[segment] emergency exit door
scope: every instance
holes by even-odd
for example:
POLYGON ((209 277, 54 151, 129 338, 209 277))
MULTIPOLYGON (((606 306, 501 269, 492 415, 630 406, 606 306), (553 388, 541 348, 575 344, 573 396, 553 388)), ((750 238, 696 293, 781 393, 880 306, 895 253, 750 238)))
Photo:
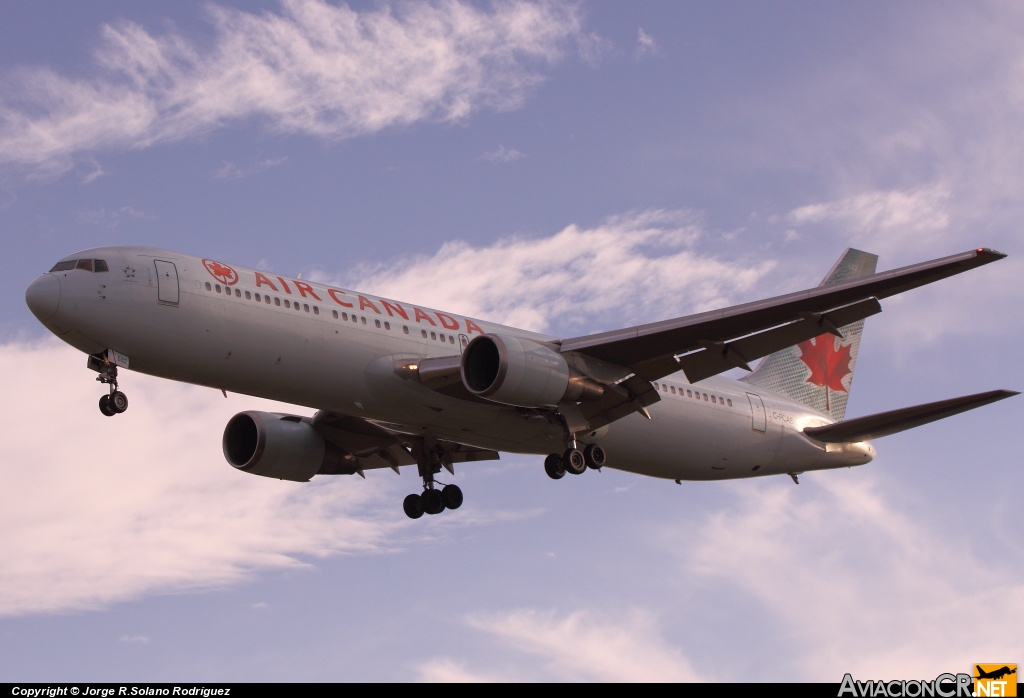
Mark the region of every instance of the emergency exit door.
POLYGON ((173 262, 160 260, 155 260, 158 291, 158 299, 161 304, 176 305, 179 303, 179 282, 176 268, 173 262))
POLYGON ((747 393, 752 412, 752 430, 766 433, 766 414, 762 399, 758 395, 747 393))

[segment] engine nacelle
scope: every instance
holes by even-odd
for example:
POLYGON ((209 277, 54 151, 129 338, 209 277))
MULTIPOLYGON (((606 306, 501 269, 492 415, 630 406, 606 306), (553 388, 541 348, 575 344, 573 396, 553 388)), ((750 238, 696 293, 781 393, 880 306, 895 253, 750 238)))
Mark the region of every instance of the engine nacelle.
POLYGON ((228 462, 237 469, 253 474, 285 480, 306 481, 322 470, 333 473, 354 472, 354 468, 344 469, 344 454, 335 446, 324 439, 308 420, 297 416, 253 411, 246 411, 236 415, 227 423, 222 440, 223 452, 228 462))
POLYGON ((523 407, 543 407, 556 405, 560 402, 599 399, 603 393, 603 387, 572 370, 562 355, 536 342, 509 336, 486 334, 473 339, 464 351, 461 364, 461 374, 464 385, 471 393, 494 402, 523 407))

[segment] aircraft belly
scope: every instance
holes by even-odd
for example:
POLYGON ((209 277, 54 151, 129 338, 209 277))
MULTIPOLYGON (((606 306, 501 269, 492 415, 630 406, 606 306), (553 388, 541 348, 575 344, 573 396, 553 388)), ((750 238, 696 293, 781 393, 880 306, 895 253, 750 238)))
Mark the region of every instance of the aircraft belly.
POLYGON ((609 467, 661 478, 695 480, 716 480, 755 476, 768 468, 774 459, 781 432, 779 427, 771 425, 765 433, 751 429, 751 416, 743 411, 678 400, 664 400, 650 407, 651 421, 636 413, 612 425, 607 435, 601 442, 607 453, 609 467))

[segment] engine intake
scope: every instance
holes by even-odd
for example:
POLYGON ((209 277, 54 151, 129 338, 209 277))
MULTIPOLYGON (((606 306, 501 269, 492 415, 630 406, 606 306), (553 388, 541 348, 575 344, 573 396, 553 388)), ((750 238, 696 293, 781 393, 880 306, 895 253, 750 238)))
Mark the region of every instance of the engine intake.
POLYGON ((345 462, 343 452, 333 444, 325 440, 307 419, 297 416, 251 411, 236 414, 227 424, 222 441, 225 458, 235 468, 253 474, 285 480, 307 481, 320 471, 335 473, 353 473, 355 468, 345 462))
POLYGON ((523 407, 546 407, 556 405, 561 402, 599 399, 603 393, 603 386, 581 375, 569 366, 562 355, 536 342, 519 338, 487 333, 472 340, 464 351, 461 364, 461 374, 464 385, 471 393, 494 402, 523 407))

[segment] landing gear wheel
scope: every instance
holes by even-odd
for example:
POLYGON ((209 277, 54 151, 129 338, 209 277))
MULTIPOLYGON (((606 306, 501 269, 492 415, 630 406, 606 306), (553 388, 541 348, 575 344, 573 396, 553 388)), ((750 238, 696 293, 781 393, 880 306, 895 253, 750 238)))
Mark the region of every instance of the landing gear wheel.
POLYGON ((444 487, 441 491, 441 495, 445 508, 453 510, 457 509, 462 505, 464 498, 461 489, 457 485, 451 484, 444 487))
POLYGON ((600 469, 606 462, 606 455, 602 447, 596 444, 589 444, 584 450, 584 455, 587 466, 593 469, 600 469))
POLYGON ((407 516, 412 519, 417 519, 423 516, 424 510, 422 505, 421 496, 417 494, 410 494, 405 499, 403 503, 403 508, 407 516))
POLYGON ((113 416, 117 413, 110 404, 110 395, 102 395, 99 400, 99 408, 102 414, 109 417, 113 416))
POLYGON ((440 490, 429 490, 425 490, 421 497, 422 504, 424 512, 432 515, 441 513, 445 508, 445 504, 440 490))
POLYGON ((108 407, 118 414, 125 412, 128 407, 128 401, 126 395, 120 391, 116 391, 109 396, 108 407))
POLYGON ((583 452, 578 449, 573 448, 567 450, 563 457, 563 465, 566 472, 577 475, 584 473, 588 467, 583 452))
POLYGON ((562 463, 562 456, 558 454, 551 454, 545 458, 544 467, 546 474, 551 478, 557 480, 565 476, 566 472, 565 468, 562 463))

